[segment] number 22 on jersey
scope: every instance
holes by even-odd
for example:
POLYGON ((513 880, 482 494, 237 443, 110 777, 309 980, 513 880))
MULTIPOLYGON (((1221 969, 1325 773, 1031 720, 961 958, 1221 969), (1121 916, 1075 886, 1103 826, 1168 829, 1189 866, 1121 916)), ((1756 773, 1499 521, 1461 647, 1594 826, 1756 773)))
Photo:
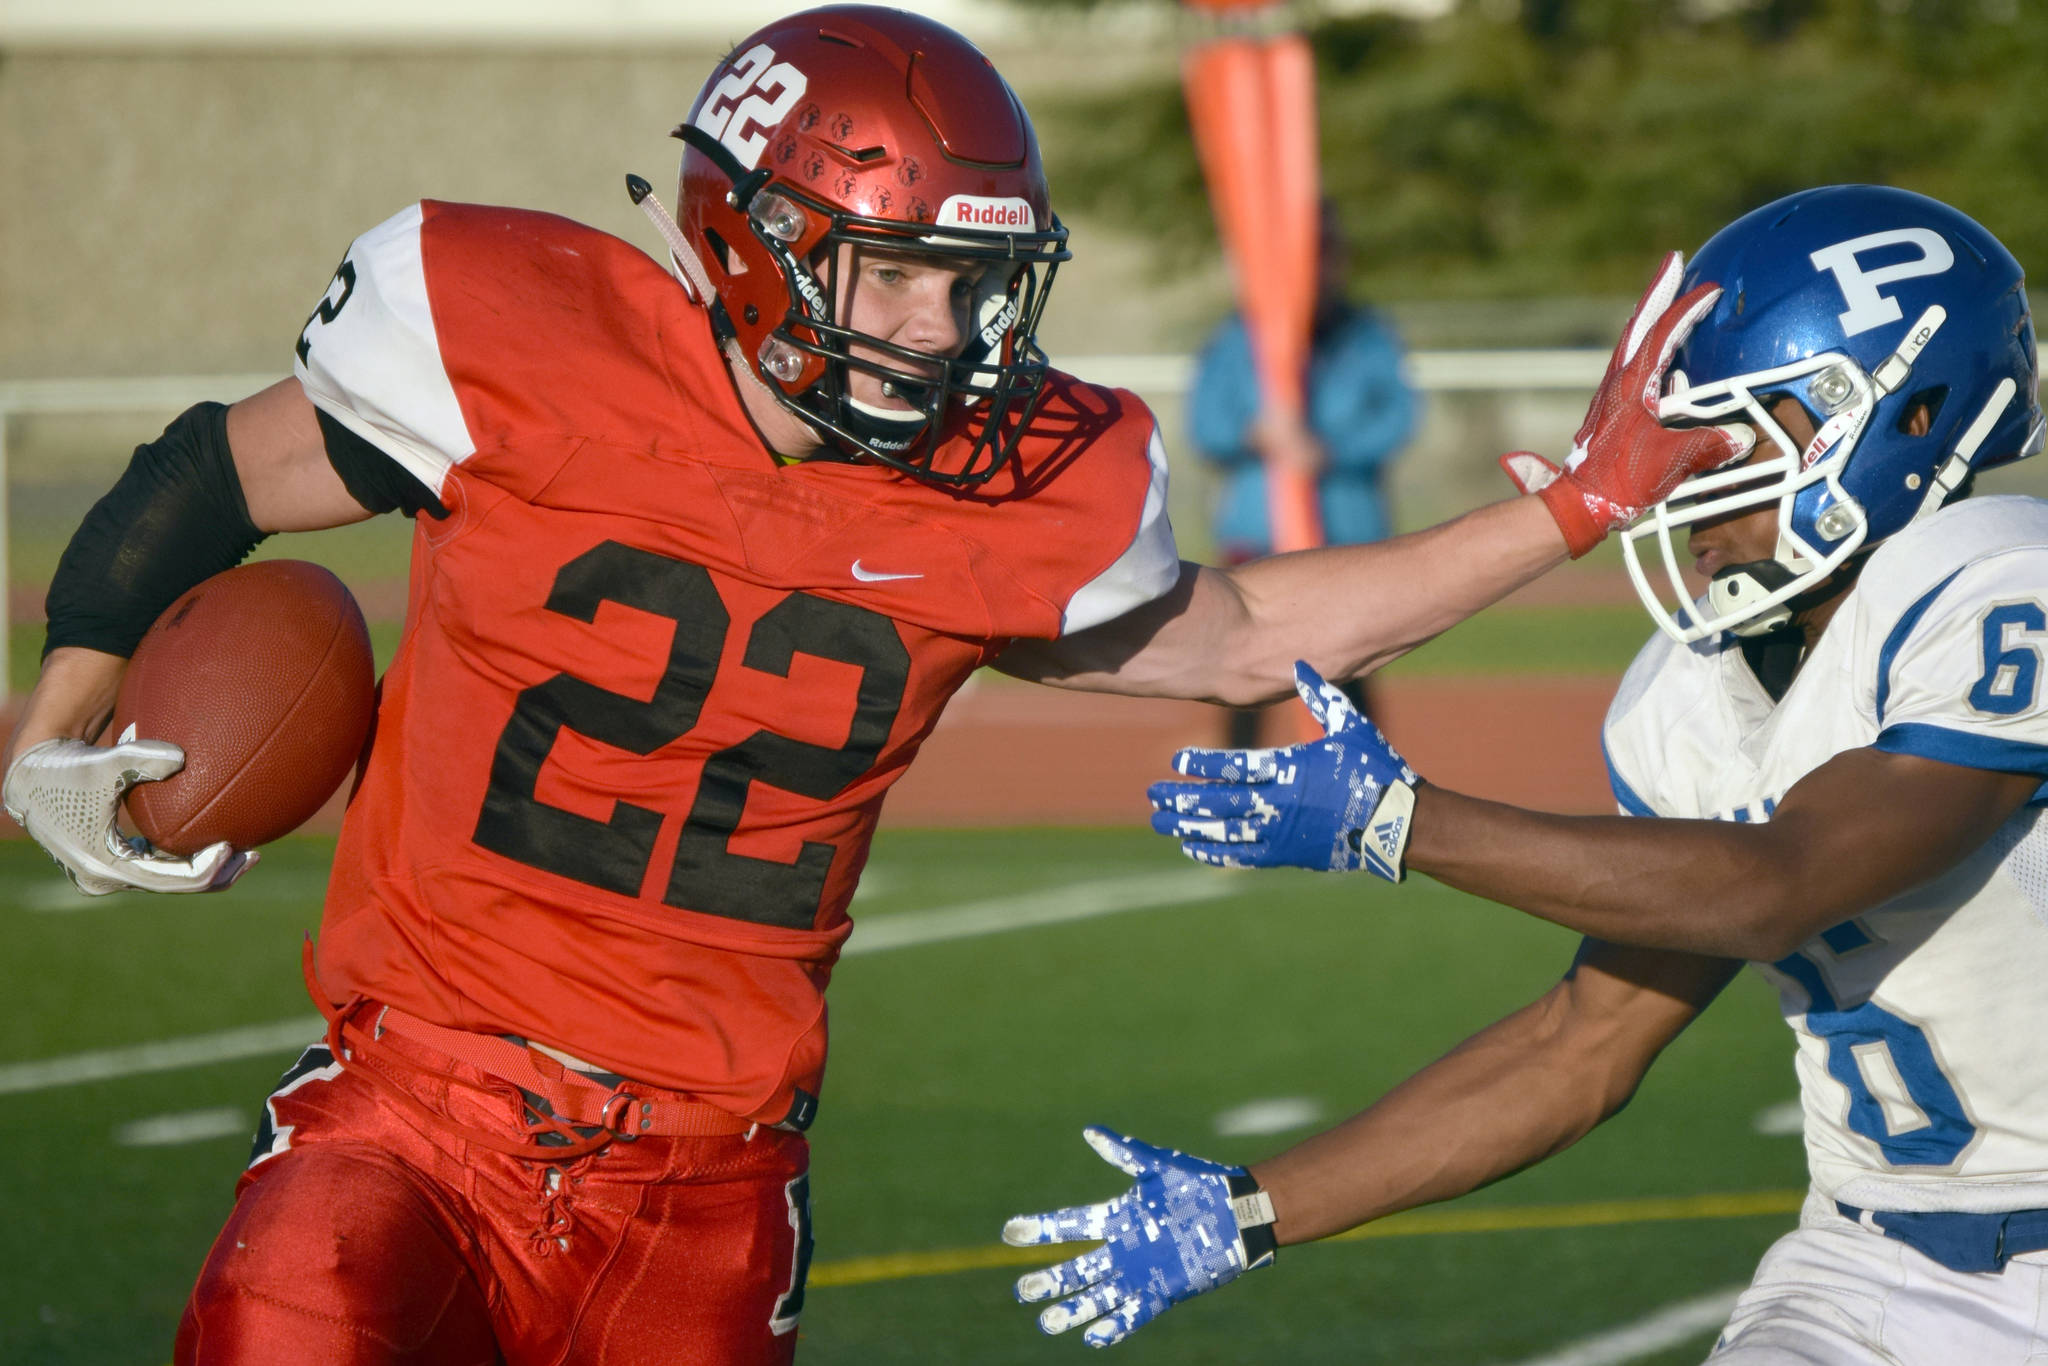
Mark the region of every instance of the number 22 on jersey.
MULTIPOLYGON (((551 612, 592 624, 603 601, 666 617, 676 625, 667 663, 655 693, 644 702, 564 672, 521 692, 497 745, 474 841, 494 853, 622 896, 637 896, 655 855, 664 813, 620 798, 606 821, 547 804, 536 795, 543 766, 564 729, 635 755, 648 757, 696 727, 732 622, 708 571, 698 564, 607 541, 571 561, 558 573, 546 605, 551 612)), ((793 591, 753 623, 745 648, 743 667, 786 677, 798 653, 854 665, 861 670, 848 740, 836 749, 761 730, 705 759, 693 804, 681 829, 663 901, 680 908, 757 923, 810 930, 820 908, 836 848, 806 840, 794 864, 733 853, 729 848, 754 781, 823 802, 871 770, 895 723, 909 678, 909 655, 891 619, 863 607, 793 591)))

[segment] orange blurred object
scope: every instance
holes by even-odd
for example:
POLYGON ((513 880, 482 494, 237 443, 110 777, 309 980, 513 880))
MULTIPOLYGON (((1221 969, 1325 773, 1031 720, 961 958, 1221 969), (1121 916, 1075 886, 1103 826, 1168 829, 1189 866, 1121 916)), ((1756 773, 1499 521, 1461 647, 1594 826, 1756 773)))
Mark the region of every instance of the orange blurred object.
MULTIPOLYGON (((1316 292, 1319 185, 1313 63, 1307 41, 1297 33, 1271 37, 1227 36, 1196 45, 1186 56, 1183 75, 1191 124, 1257 366, 1263 400, 1269 409, 1300 418, 1306 407, 1305 381, 1316 292)), ((1302 471, 1270 465, 1267 472, 1274 547, 1283 552, 1321 545, 1322 532, 1313 479, 1302 471)), ((1210 10, 1253 8, 1236 0, 1186 0, 1194 7, 1210 10)))

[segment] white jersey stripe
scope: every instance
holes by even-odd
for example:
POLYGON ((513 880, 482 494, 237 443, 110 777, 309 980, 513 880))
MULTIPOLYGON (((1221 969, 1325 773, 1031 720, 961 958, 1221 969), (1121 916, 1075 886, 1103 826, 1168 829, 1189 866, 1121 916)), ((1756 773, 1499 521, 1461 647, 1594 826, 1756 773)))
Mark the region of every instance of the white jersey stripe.
POLYGON ((307 326, 293 370, 313 403, 345 427, 383 451, 439 497, 449 471, 476 450, 441 355, 426 284, 421 242, 423 208, 416 203, 354 241, 337 278, 307 326))
POLYGON ((1120 616, 1165 594, 1179 581, 1180 569, 1179 555, 1167 510, 1168 465, 1164 445, 1155 423, 1148 447, 1151 477, 1138 528, 1129 546, 1115 562, 1070 597, 1062 619, 1062 635, 1071 634, 1120 616))

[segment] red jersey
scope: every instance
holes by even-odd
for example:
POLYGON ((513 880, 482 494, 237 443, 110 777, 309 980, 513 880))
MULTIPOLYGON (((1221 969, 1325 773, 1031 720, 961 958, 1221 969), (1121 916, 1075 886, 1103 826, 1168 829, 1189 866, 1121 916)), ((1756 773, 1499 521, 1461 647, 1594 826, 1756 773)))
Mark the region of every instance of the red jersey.
POLYGON ((704 311, 649 257, 615 238, 547 214, 424 202, 358 239, 301 342, 297 374, 317 407, 395 459, 439 497, 449 516, 417 518, 405 637, 383 683, 376 738, 342 832, 320 937, 320 977, 330 993, 362 993, 456 1028, 519 1035, 768 1123, 808 1110, 826 1058, 825 990, 883 800, 963 681, 1015 638, 1052 638, 1117 616, 1169 589, 1179 569, 1164 509, 1165 463, 1152 417, 1136 397, 1056 374, 1019 454, 985 486, 948 492, 871 463, 776 461, 749 424, 704 311))

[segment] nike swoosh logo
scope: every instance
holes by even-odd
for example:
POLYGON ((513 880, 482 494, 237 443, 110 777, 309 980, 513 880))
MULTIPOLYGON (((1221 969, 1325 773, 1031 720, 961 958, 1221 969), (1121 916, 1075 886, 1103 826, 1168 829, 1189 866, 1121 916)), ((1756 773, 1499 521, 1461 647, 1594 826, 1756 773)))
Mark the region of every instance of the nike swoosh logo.
POLYGON ((858 581, 872 583, 899 580, 919 579, 925 577, 920 573, 894 573, 866 570, 858 559, 851 566, 851 574, 858 581))

